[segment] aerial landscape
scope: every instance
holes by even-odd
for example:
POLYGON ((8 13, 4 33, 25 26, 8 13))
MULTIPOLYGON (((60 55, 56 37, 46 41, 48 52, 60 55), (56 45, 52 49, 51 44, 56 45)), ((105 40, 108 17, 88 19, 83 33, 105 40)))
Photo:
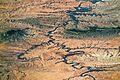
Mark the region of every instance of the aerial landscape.
POLYGON ((0 0, 0 80, 120 80, 120 4, 120 0, 0 0))

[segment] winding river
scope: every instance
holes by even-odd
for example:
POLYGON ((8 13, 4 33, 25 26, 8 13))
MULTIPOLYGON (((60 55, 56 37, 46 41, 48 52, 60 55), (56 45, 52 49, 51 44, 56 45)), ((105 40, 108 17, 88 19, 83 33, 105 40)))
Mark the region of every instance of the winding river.
MULTIPOLYGON (((96 80, 94 76, 93 76, 88 73, 95 72, 101 72, 108 71, 103 69, 104 68, 99 68, 87 66, 84 66, 76 67, 82 63, 78 62, 74 62, 76 61, 68 62, 68 57, 72 56, 77 55, 85 54, 84 51, 79 50, 79 54, 75 54, 75 52, 71 52, 71 50, 73 50, 73 48, 69 48, 65 46, 67 45, 61 44, 61 47, 59 47, 67 52, 67 54, 63 56, 61 56, 62 59, 63 60, 54 64, 58 64, 58 63, 62 62, 68 65, 72 65, 70 66, 73 67, 75 69, 81 69, 85 68, 88 70, 84 72, 77 76, 78 77, 84 77, 88 76, 94 80, 96 80)), ((46 42, 43 42, 37 45, 32 45, 29 49, 21 51, 17 53, 16 54, 16 58, 20 61, 25 62, 30 61, 26 58, 21 56, 25 56, 23 55, 28 54, 28 52, 40 46, 44 46, 54 44, 54 45, 58 43, 55 42, 55 38, 54 40, 53 35, 52 33, 56 31, 57 29, 63 27, 59 25, 57 25, 54 29, 47 32, 48 33, 44 35, 46 36, 50 39, 46 42)), ((76 13, 79 12, 88 12, 92 10, 90 9, 84 8, 84 9, 81 7, 74 7, 77 9, 74 11, 71 10, 67 11, 67 12, 71 19, 72 20, 66 20, 60 23, 65 26, 67 25, 69 21, 73 21, 77 26, 78 20, 75 16, 78 15, 82 15, 87 16, 85 15, 92 16, 104 16, 107 14, 94 14, 96 13, 91 14, 81 13, 76 13)), ((69 77, 68 80, 72 78, 76 78, 74 77, 69 77)), ((74 48, 74 51, 75 50, 80 48, 74 48)), ((92 2, 95 3, 95 1, 92 2)))

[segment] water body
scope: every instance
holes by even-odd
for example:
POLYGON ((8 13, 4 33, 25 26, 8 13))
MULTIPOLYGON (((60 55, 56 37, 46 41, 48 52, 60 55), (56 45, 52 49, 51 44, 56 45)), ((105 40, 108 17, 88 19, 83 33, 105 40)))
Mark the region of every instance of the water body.
MULTIPOLYGON (((91 13, 84 13, 76 10, 72 11, 73 10, 69 10, 65 12, 69 13, 67 14, 69 15, 70 14, 74 16, 78 15, 79 17, 79 15, 82 16, 92 16, 90 17, 94 16, 96 17, 99 16, 106 16, 108 14, 103 14, 91 13)), ((89 9, 88 11, 86 10, 83 12, 89 12, 89 9)))
POLYGON ((51 34, 59 28, 61 26, 58 26, 56 27, 52 30, 48 31, 48 32, 45 36, 49 37, 49 40, 47 42, 43 42, 37 45, 33 45, 28 49, 24 51, 24 50, 17 53, 16 54, 16 58, 20 61, 25 62, 30 61, 26 58, 21 56, 25 56, 23 55, 28 54, 28 52, 36 48, 42 46, 48 45, 52 44, 50 43, 55 44, 54 42, 55 40, 51 34))
POLYGON ((104 0, 88 0, 94 4, 96 4, 98 2, 104 2, 104 0))
MULTIPOLYGON (((91 13, 87 13, 92 11, 92 8, 84 7, 76 6, 78 7, 73 7, 76 9, 74 10, 70 10, 66 11, 68 16, 70 17, 71 21, 73 22, 76 28, 77 28, 78 24, 78 22, 81 22, 79 21, 84 22, 90 22, 88 21, 82 20, 78 20, 77 16, 88 16, 95 17, 100 16, 98 17, 106 16, 108 14, 103 14, 91 13)), ((70 20, 66 20, 65 22, 65 19, 63 24, 64 26, 68 25, 68 23, 70 20)))
POLYGON ((92 8, 82 7, 77 6, 79 7, 74 7, 76 10, 76 12, 88 12, 92 11, 92 8))

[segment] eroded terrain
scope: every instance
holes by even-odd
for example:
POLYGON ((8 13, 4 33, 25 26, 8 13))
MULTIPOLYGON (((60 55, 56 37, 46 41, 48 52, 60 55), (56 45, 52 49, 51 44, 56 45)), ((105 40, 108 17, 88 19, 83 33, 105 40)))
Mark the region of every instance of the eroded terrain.
POLYGON ((6 1, 2 0, 0 2, 0 80, 119 80, 120 78, 119 74, 120 66, 120 37, 120 27, 119 11, 120 5, 119 7, 120 0, 111 0, 107 1, 97 0, 10 0, 6 1))

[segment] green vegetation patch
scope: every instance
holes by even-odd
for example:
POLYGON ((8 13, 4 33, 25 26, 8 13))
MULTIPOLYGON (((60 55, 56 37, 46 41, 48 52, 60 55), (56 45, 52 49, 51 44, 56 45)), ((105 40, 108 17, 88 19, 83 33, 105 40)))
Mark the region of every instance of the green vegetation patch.
POLYGON ((65 29, 63 32, 63 36, 66 38, 101 38, 99 39, 109 38, 118 37, 120 32, 120 29, 116 28, 115 29, 113 28, 104 28, 98 29, 94 28, 90 29, 92 28, 86 30, 74 29, 65 29))
POLYGON ((26 39, 25 38, 28 34, 26 30, 24 29, 8 29, 10 30, 5 30, 3 33, 3 30, 0 34, 0 40, 3 41, 11 42, 18 41, 26 39))

